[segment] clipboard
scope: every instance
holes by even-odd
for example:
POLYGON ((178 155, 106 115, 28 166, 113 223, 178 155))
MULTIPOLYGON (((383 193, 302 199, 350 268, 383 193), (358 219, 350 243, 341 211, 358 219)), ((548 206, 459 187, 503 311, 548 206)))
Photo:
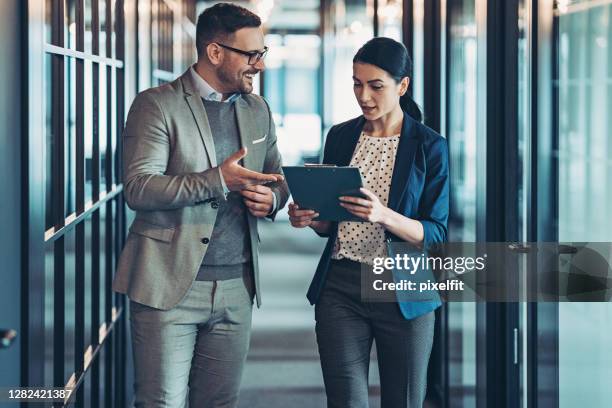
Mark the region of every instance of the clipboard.
POLYGON ((348 195, 362 197, 364 195, 358 190, 364 185, 358 168, 350 166, 339 167, 331 165, 310 165, 308 166, 282 166, 293 200, 303 209, 311 209, 317 211, 320 215, 314 220, 329 221, 362 221, 364 220, 352 214, 339 205, 339 197, 348 195))

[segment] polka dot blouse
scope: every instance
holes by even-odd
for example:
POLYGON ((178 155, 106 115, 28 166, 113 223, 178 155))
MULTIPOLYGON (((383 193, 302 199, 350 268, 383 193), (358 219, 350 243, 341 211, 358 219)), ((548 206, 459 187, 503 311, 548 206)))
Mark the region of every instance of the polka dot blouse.
MULTIPOLYGON (((387 205, 389 192, 400 135, 395 135, 388 137, 373 137, 362 132, 349 165, 359 167, 364 183, 364 187, 373 192, 379 199, 383 205, 387 205)), ((384 228, 379 224, 367 222, 352 222, 340 222, 338 228, 338 236, 335 243, 332 258, 337 259, 345 258, 364 263, 373 264, 374 257, 386 257, 386 252, 384 228)))

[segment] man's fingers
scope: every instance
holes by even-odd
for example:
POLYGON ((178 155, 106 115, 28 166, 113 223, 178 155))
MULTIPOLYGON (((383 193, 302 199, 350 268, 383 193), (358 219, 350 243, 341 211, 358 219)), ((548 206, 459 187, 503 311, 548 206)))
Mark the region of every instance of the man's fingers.
POLYGON ((244 180, 246 185, 253 184, 264 184, 270 182, 276 182, 281 181, 285 178, 279 174, 265 174, 242 168, 240 176, 248 180, 244 180))
POLYGON ((250 186, 246 186, 244 190, 247 190, 252 192, 266 195, 270 193, 272 191, 270 187, 263 185, 248 185, 250 186))
POLYGON ((264 203, 260 203, 247 199, 244 200, 246 206, 250 209, 254 210, 265 211, 269 210, 270 206, 269 204, 264 203))
POLYGON ((242 148, 234 153, 227 159, 228 161, 237 162, 246 156, 248 152, 248 150, 246 147, 242 147, 242 148))
POLYGON ((268 200, 267 201, 268 196, 267 195, 254 192, 245 189, 240 191, 240 194, 244 197, 249 199, 250 200, 258 202, 267 202, 268 200))

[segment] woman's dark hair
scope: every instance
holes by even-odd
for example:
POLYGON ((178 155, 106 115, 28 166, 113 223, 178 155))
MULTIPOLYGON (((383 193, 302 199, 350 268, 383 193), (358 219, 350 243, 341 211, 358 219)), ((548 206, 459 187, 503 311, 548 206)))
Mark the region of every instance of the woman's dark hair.
POLYGON ((198 57, 202 56, 205 52, 205 47, 212 42, 225 40, 230 36, 240 29, 248 27, 259 27, 261 24, 261 19, 255 14, 244 7, 229 3, 218 3, 204 10, 198 17, 196 28, 196 46, 198 57))
MULTIPOLYGON (((412 61, 405 46, 402 44, 390 38, 384 37, 377 37, 368 41, 358 50, 353 59, 353 63, 365 63, 377 66, 385 71, 398 83, 405 77, 412 78, 412 61)), ((419 107, 414 101, 407 91, 400 99, 400 105, 403 111, 419 122, 422 122, 423 116, 419 107)))

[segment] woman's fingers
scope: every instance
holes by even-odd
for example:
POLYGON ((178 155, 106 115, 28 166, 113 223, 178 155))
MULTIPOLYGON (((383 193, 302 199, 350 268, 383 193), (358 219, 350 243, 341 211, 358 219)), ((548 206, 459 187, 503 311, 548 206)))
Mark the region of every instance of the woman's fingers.
POLYGON ((348 196, 342 196, 339 198, 341 202, 357 204, 363 207, 372 207, 373 205, 372 201, 365 199, 356 197, 348 196))

